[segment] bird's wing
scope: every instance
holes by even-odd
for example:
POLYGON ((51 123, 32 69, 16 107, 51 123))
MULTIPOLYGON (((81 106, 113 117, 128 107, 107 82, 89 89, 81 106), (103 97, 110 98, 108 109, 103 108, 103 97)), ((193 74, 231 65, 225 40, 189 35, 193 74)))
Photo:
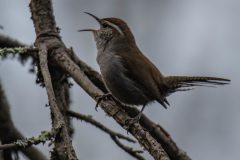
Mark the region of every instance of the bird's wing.
POLYGON ((146 57, 139 51, 138 52, 134 51, 136 52, 130 52, 126 53, 124 52, 116 54, 116 56, 119 56, 123 65, 125 69, 125 73, 124 71, 125 76, 132 80, 139 88, 143 89, 147 96, 158 101, 165 107, 165 104, 163 103, 164 99, 161 98, 162 96, 159 89, 159 82, 161 82, 163 77, 162 76, 160 72, 150 60, 146 57))

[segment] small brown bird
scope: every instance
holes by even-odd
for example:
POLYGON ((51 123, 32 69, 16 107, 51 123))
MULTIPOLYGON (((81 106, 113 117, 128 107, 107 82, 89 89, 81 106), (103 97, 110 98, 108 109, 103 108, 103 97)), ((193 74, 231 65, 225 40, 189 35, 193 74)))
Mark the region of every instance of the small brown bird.
POLYGON ((227 84, 231 81, 228 79, 213 77, 202 77, 198 76, 194 77, 186 76, 163 76, 154 64, 146 57, 143 54, 139 49, 136 43, 133 35, 127 24, 123 20, 116 18, 105 18, 101 19, 90 13, 84 12, 97 20, 100 25, 100 29, 97 30, 91 29, 78 30, 81 31, 89 31, 93 32, 98 52, 97 55, 97 61, 99 65, 103 80, 108 90, 114 98, 125 104, 132 105, 141 105, 143 106, 139 115, 134 118, 137 122, 140 118, 145 106, 150 102, 155 101, 159 102, 165 109, 169 103, 166 98, 169 95, 177 91, 184 91, 191 90, 194 86, 217 85, 222 85, 227 84))

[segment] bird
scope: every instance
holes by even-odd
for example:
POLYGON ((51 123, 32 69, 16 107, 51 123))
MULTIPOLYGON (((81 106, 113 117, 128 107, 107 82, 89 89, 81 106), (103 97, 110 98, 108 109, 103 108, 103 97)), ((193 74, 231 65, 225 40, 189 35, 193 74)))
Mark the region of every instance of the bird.
POLYGON ((133 122, 137 122, 140 119, 144 109, 149 103, 156 101, 166 108, 170 105, 167 99, 168 96, 173 93, 179 91, 186 91, 191 90, 196 86, 212 86, 229 84, 231 80, 224 78, 201 76, 164 76, 159 70, 141 51, 137 45, 133 34, 125 21, 121 19, 113 17, 101 19, 89 12, 84 12, 95 19, 99 23, 100 27, 99 29, 86 29, 78 30, 79 32, 88 31, 93 33, 97 49, 97 62, 99 66, 103 81, 109 93, 101 96, 100 100, 110 95, 111 96, 118 101, 126 105, 142 106, 142 108, 137 116, 133 118, 133 122))

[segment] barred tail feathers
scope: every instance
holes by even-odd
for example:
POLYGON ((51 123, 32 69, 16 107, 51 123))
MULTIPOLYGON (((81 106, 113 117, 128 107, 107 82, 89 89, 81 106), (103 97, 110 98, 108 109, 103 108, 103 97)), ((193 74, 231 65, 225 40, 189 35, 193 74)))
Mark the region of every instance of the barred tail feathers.
POLYGON ((178 91, 185 91, 193 89, 195 86, 199 86, 214 87, 218 85, 223 85, 231 83, 229 79, 214 77, 201 77, 195 76, 197 77, 185 76, 167 76, 169 77, 165 77, 165 81, 167 89, 169 94, 178 91))

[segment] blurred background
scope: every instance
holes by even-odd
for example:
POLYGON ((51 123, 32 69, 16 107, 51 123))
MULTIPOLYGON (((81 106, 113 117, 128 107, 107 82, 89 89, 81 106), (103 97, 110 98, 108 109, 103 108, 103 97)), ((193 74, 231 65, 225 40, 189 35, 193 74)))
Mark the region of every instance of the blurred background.
MULTIPOLYGON (((240 120, 240 52, 240 0, 162 0, 156 1, 130 0, 92 0, 72 1, 59 0, 53 2, 57 25, 61 28, 61 36, 68 47, 72 46, 79 57, 95 69, 99 70, 96 61, 96 49, 93 37, 90 33, 78 33, 77 29, 92 28, 99 28, 98 24, 94 19, 83 13, 85 11, 90 12, 100 17, 117 17, 125 20, 129 25, 141 50, 153 61, 164 75, 188 75, 215 76, 228 78, 232 80, 230 85, 214 88, 197 88, 193 91, 177 93, 170 96, 169 100, 171 107, 166 110, 155 102, 145 109, 145 114, 153 120, 161 125, 168 131, 179 147, 186 151, 193 160, 226 160, 233 160, 240 159, 240 128, 239 124, 240 120)), ((0 78, 11 106, 12 117, 17 128, 27 137, 37 136, 42 130, 50 130, 50 123, 49 109, 44 106, 48 102, 45 90, 35 84, 35 74, 29 74, 30 62, 23 66, 16 60, 9 59, 0 62, 0 78)), ((109 136, 90 125, 80 121, 73 120, 75 128, 74 146, 80 159, 99 160, 111 159, 118 160, 133 158, 116 146, 109 136)), ((28 5, 29 0, 18 1, 14 0, 0 0, 0 24, 5 27, 0 32, 28 44, 32 44, 35 39, 35 33, 28 5)), ((75 85, 71 88, 72 102, 72 109, 78 112, 92 115, 96 119, 115 130, 127 134, 113 120, 105 115, 100 108, 97 113, 94 108, 95 102, 79 87, 75 85)), ((38 146, 47 156, 49 149, 47 145, 38 146)), ((149 155, 145 153, 146 159, 151 159, 149 155)), ((20 158, 24 160, 25 156, 20 158)))

